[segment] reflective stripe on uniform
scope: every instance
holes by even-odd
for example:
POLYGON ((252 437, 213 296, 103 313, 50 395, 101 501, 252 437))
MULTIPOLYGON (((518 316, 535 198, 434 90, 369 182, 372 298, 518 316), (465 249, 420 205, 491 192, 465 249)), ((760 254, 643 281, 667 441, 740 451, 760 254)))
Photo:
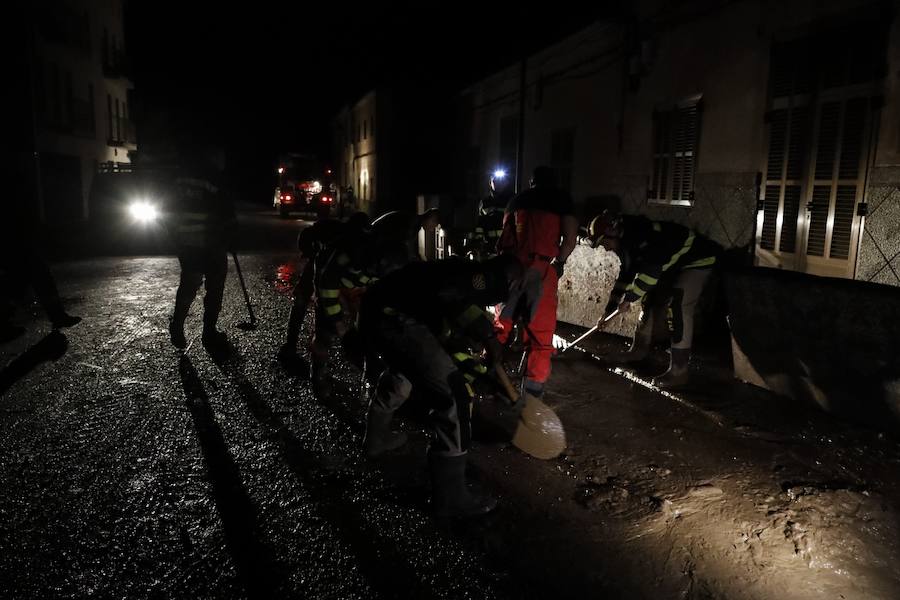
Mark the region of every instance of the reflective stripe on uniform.
POLYGON ((649 285, 654 286, 658 284, 658 279, 654 278, 649 275, 641 273, 636 276, 636 280, 649 285))
POLYGON ((463 363, 474 358, 469 354, 464 352, 456 352, 450 355, 456 362, 463 363))
POLYGON ((334 316, 341 313, 341 308, 340 304, 335 304, 333 305, 325 306, 324 309, 325 313, 329 316, 334 316))
POLYGON ((352 288, 356 287, 354 283, 350 280, 342 277, 340 281, 343 286, 347 288, 352 288))
POLYGON ((706 258, 697 260, 689 264, 684 267, 685 269, 694 268, 699 268, 713 265, 716 261, 716 256, 706 258))
POLYGON ((644 297, 647 292, 634 284, 633 282, 626 287, 626 293, 632 293, 640 299, 644 297))
POLYGON ((486 314, 479 306, 471 305, 457 317, 457 322, 463 327, 465 327, 479 319, 486 316, 486 314))
POLYGON ((321 289, 318 294, 320 298, 324 298, 335 299, 339 297, 340 292, 336 289, 321 289))
POLYGON ((669 262, 664 266, 662 270, 664 272, 674 265, 680 258, 690 250, 694 241, 695 237, 693 232, 691 231, 688 236, 682 248, 677 253, 673 255, 669 262))

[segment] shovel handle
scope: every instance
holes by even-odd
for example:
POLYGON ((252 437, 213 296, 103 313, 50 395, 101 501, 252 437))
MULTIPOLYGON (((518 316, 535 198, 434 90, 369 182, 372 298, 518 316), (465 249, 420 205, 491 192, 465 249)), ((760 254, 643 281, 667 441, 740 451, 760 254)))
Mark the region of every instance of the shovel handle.
POLYGON ((495 366, 495 371, 504 391, 514 403, 519 402, 519 396, 511 382, 505 370, 498 362, 495 366))
POLYGON ((599 330, 603 326, 604 326, 619 314, 619 309, 617 308, 603 318, 603 320, 573 341, 564 348, 560 354, 564 353, 581 342, 588 337, 599 330))

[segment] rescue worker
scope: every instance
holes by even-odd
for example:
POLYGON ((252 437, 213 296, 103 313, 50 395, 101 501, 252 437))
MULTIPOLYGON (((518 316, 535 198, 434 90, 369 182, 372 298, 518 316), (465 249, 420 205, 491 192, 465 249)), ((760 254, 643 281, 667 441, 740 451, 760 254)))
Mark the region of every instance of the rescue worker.
POLYGON ((332 392, 332 383, 329 354, 335 338, 343 339, 355 321, 355 310, 362 292, 373 280, 377 263, 374 239, 369 230, 346 232, 333 242, 326 252, 319 254, 321 269, 317 264, 316 283, 317 300, 315 320, 315 331, 310 347, 312 381, 317 398, 322 402, 327 402, 332 392))
POLYGON ((285 344, 279 349, 278 358, 284 362, 295 362, 302 361, 296 352, 299 336, 309 303, 314 292, 315 284, 316 261, 320 254, 342 236, 354 232, 362 233, 370 226, 370 220, 367 214, 359 212, 353 214, 344 222, 333 219, 322 219, 303 229, 298 236, 298 248, 300 252, 300 278, 293 291, 293 301, 289 317, 285 344))
POLYGON ((536 167, 531 180, 531 188, 520 193, 511 200, 504 216, 504 227, 498 246, 499 252, 517 257, 526 268, 523 284, 517 288, 499 312, 495 321, 500 341, 506 343, 516 322, 522 319, 524 332, 523 339, 528 356, 524 386, 527 392, 539 398, 550 375, 553 350, 552 341, 556 326, 557 294, 557 282, 563 271, 565 262, 577 243, 578 223, 574 215, 571 197, 564 191, 556 187, 554 172, 548 167, 536 167))
POLYGON ((503 217, 506 207, 513 196, 511 183, 504 169, 497 169, 492 175, 490 181, 490 195, 479 202, 479 213, 474 230, 466 234, 466 247, 467 255, 477 260, 482 260, 496 255, 498 242, 503 230, 503 217))
POLYGON ((0 223, 0 270, 4 271, 0 279, 0 341, 9 341, 24 334, 25 329, 11 323, 15 310, 11 301, 13 297, 18 296, 22 283, 27 283, 32 289, 53 328, 57 329, 76 325, 81 321, 80 317, 70 315, 65 310, 53 276, 36 243, 39 238, 36 215, 31 211, 33 190, 28 175, 34 164, 34 156, 29 152, 19 151, 17 146, 16 151, 4 156, 10 172, 4 179, 6 200, 0 223))
POLYGON ((670 367, 664 374, 654 380, 655 385, 664 389, 676 388, 687 384, 689 380, 689 364, 693 339, 694 315, 699 298, 723 251, 718 244, 680 224, 653 221, 643 216, 620 215, 613 211, 605 211, 592 220, 589 231, 593 244, 618 253, 622 263, 620 279, 630 280, 618 305, 619 312, 626 313, 637 303, 642 311, 630 349, 622 355, 613 358, 622 363, 633 363, 645 359, 650 351, 654 321, 662 316, 666 310, 670 311, 669 326, 671 336, 670 367))
POLYGON ((405 211, 391 211, 380 216, 372 222, 372 227, 375 237, 378 253, 383 254, 401 251, 407 255, 403 263, 424 259, 420 256, 418 246, 418 235, 420 230, 425 230, 426 235, 433 234, 436 228, 440 226, 440 216, 437 208, 431 208, 419 215, 405 211))
POLYGON ((465 477, 466 456, 470 446, 470 407, 473 391, 451 354, 458 353, 458 348, 450 348, 445 340, 466 337, 474 346, 485 349, 489 364, 498 364, 502 350, 495 336, 490 319, 482 307, 507 298, 511 282, 521 277, 522 268, 515 256, 505 255, 482 263, 455 258, 438 261, 411 263, 373 284, 363 297, 359 329, 370 355, 379 355, 387 367, 378 379, 375 394, 369 408, 364 446, 368 456, 375 457, 403 445, 406 435, 390 431, 393 413, 417 390, 416 398, 428 403, 432 441, 428 455, 434 511, 439 516, 470 516, 490 512, 496 505, 496 499, 469 491, 465 477))
POLYGON ((219 348, 227 342, 227 334, 217 329, 218 318, 221 311, 227 270, 228 251, 234 245, 237 223, 234 208, 230 198, 225 192, 220 181, 224 164, 223 155, 205 147, 197 150, 184 148, 181 152, 183 166, 173 174, 169 190, 169 230, 174 242, 181 270, 174 311, 169 323, 170 342, 177 348, 186 348, 184 324, 191 305, 201 285, 205 286, 202 339, 204 345, 211 348, 219 348))

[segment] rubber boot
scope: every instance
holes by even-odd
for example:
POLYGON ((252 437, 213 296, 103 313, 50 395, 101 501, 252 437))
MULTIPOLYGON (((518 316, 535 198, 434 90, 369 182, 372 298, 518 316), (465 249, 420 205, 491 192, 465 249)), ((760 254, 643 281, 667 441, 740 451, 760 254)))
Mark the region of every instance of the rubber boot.
POLYGON ((372 408, 368 413, 366 433, 363 443, 366 455, 370 458, 375 458, 403 446, 407 440, 407 435, 402 432, 395 432, 390 429, 393 417, 393 413, 372 408))
POLYGON ((497 505, 496 499, 486 494, 473 493, 469 488, 465 480, 466 455, 449 456, 429 454, 429 468, 432 485, 432 499, 435 516, 440 517, 471 517, 486 514, 495 509, 497 505))
POLYGON ((654 319, 652 309, 648 307, 643 310, 635 331, 634 337, 630 347, 627 351, 623 352, 610 353, 605 358, 608 362, 622 364, 635 363, 646 359, 649 354, 652 340, 654 319))
POLYGON ((324 404, 329 402, 333 393, 333 384, 330 367, 327 361, 322 359, 314 354, 311 354, 312 363, 310 373, 314 392, 319 402, 324 404))
POLYGON ((73 326, 81 322, 82 318, 77 316, 70 315, 63 309, 61 305, 57 305, 48 311, 49 316, 53 329, 58 329, 73 326))
POLYGON ((214 326, 204 326, 202 334, 202 342, 205 347, 210 348, 219 348, 223 347, 228 343, 227 334, 219 330, 214 326))
POLYGON ((691 349, 672 348, 670 351, 671 355, 669 369, 662 375, 654 379, 653 383, 657 387, 664 390, 674 389, 686 386, 689 382, 689 365, 691 349))
POLYGON ((169 333, 171 342, 173 346, 180 349, 184 349, 186 347, 187 343, 184 332, 184 321, 178 321, 174 318, 169 320, 169 333))
POLYGON ((525 379, 523 383, 522 390, 523 392, 532 396, 538 399, 542 399, 544 392, 544 383, 535 381, 530 379, 525 379))

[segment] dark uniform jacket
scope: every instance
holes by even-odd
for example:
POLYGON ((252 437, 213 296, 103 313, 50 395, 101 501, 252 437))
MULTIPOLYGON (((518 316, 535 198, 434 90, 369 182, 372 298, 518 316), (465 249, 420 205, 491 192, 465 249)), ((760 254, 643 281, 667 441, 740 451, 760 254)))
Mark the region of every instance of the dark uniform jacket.
POLYGON ((201 171, 182 171, 173 174, 168 187, 169 229, 177 247, 188 249, 193 248, 227 248, 232 244, 237 224, 234 206, 229 196, 214 177, 201 171))
POLYGON ((713 268, 722 252, 722 248, 718 244, 682 225, 670 222, 652 221, 643 216, 624 215, 623 220, 623 232, 620 251, 623 256, 623 267, 619 279, 628 278, 631 282, 625 289, 624 301, 633 302, 643 300, 644 296, 658 286, 671 284, 679 272, 685 269, 713 268))
POLYGON ((405 315, 427 326, 435 336, 445 336, 448 326, 475 340, 484 340, 493 336, 492 322, 482 307, 498 303, 506 298, 508 291, 505 275, 486 272, 479 263, 458 258, 439 261, 412 263, 388 275, 371 286, 363 298, 363 319, 377 318, 382 314, 400 314, 405 315))

